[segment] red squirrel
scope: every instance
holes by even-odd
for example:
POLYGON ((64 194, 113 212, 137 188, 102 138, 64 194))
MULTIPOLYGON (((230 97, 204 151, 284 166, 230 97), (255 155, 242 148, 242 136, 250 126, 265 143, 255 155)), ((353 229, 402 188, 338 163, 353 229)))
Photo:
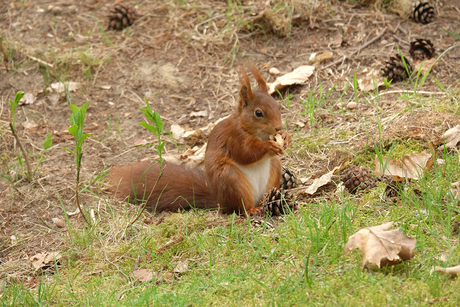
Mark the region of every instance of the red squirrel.
POLYGON ((258 89, 253 90, 244 68, 240 70, 240 80, 239 101, 233 114, 216 125, 210 134, 205 154, 205 170, 199 167, 192 167, 170 163, 164 164, 164 171, 154 191, 150 194, 160 173, 160 167, 149 162, 138 162, 128 165, 115 167, 109 175, 117 197, 134 197, 148 200, 148 206, 154 211, 200 208, 219 208, 223 213, 256 214, 263 210, 258 205, 264 194, 275 187, 279 189, 282 172, 280 157, 291 141, 291 135, 285 131, 281 120, 280 105, 268 93, 267 84, 256 67, 248 66, 258 83, 258 89), (284 140, 283 147, 269 138, 279 133, 284 140))

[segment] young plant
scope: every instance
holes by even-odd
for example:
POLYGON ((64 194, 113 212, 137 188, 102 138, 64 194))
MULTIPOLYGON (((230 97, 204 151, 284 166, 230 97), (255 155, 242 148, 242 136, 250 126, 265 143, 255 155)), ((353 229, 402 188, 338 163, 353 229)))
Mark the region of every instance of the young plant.
POLYGON ((315 124, 314 115, 316 104, 316 100, 313 96, 313 89, 309 94, 307 98, 307 99, 302 100, 301 102, 306 112, 300 114, 300 115, 309 114, 310 124, 310 126, 313 126, 314 122, 315 124))
POLYGON ((131 224, 135 223, 145 209, 146 206, 162 175, 164 170, 163 165, 164 160, 162 157, 162 153, 165 145, 165 141, 162 141, 161 136, 162 130, 163 132, 164 125, 158 112, 152 110, 147 99, 146 102, 146 108, 139 110, 155 125, 152 125, 147 122, 140 122, 139 124, 154 134, 155 134, 158 140, 158 146, 152 150, 159 155, 158 161, 160 165, 160 173, 154 186, 150 192, 141 209, 139 213, 136 217, 131 223, 131 224))
POLYGON ((89 226, 91 225, 85 215, 81 207, 79 200, 79 186, 80 176, 81 164, 83 153, 82 149, 83 143, 86 138, 91 135, 90 133, 86 134, 83 133, 83 128, 86 112, 88 105, 88 101, 80 108, 72 104, 69 104, 73 113, 70 116, 70 121, 71 125, 68 130, 75 140, 76 145, 75 148, 75 152, 67 148, 62 148, 70 152, 74 156, 74 160, 77 167, 77 174, 75 190, 76 196, 76 202, 79 209, 85 221, 89 226))
MULTIPOLYGON (((28 155, 25 150, 16 132, 15 121, 15 112, 20 100, 24 96, 24 92, 20 91, 16 94, 14 101, 9 100, 9 102, 12 108, 12 121, 9 125, 13 135, 15 138, 21 151, 25 161, 27 170, 28 171, 24 172, 28 180, 31 181, 33 180, 33 173, 32 173, 29 161, 28 155)), ((20 153, 18 153, 18 160, 21 167, 23 166, 23 162, 20 153)))

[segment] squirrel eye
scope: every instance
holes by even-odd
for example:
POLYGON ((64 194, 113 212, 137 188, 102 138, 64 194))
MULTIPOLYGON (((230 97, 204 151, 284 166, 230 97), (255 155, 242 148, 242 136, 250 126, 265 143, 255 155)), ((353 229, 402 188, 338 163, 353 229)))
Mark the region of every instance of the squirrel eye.
POLYGON ((263 117, 263 115, 261 111, 260 110, 256 110, 255 113, 256 116, 259 117, 263 117))

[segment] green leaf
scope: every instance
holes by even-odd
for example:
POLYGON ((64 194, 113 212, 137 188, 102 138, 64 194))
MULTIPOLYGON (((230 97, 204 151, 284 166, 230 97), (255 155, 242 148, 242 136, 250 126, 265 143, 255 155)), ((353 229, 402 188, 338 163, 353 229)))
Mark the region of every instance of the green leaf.
POLYGON ((158 147, 158 151, 161 152, 163 151, 165 144, 165 142, 162 142, 158 147))
POLYGON ((147 118, 148 119, 153 122, 154 122, 154 120, 152 112, 148 112, 150 111, 147 109, 140 109, 140 110, 147 118))
POLYGON ((52 145, 52 133, 49 133, 48 137, 44 140, 43 144, 44 150, 45 150, 49 149, 52 145))
POLYGON ((70 103, 69 105, 73 113, 74 114, 80 111, 80 110, 81 109, 76 106, 70 103))
POLYGON ((57 148, 66 150, 67 151, 73 155, 74 157, 75 155, 75 153, 71 150, 67 148, 63 147, 57 147, 57 148))
POLYGON ((72 136, 73 134, 74 138, 77 138, 78 129, 78 125, 77 124, 73 124, 72 126, 68 128, 68 130, 71 134, 72 136))
POLYGON ((23 166, 23 161, 20 153, 18 153, 18 161, 21 167, 23 166))
POLYGON ((89 102, 84 103, 80 110, 81 116, 81 125, 83 126, 84 121, 86 116, 86 112, 88 107, 89 102))
POLYGON ((77 143, 76 146, 79 148, 81 148, 85 139, 92 134, 84 134, 84 136, 83 134, 77 143))
POLYGON ((153 133, 158 136, 158 133, 155 127, 145 122, 140 122, 139 124, 153 133))
POLYGON ((164 125, 158 112, 154 111, 153 116, 153 122, 155 125, 159 133, 161 133, 163 129, 164 125))
POLYGON ((19 102, 24 95, 25 93, 23 91, 19 91, 19 93, 18 91, 15 97, 15 104, 16 106, 20 103, 19 102))

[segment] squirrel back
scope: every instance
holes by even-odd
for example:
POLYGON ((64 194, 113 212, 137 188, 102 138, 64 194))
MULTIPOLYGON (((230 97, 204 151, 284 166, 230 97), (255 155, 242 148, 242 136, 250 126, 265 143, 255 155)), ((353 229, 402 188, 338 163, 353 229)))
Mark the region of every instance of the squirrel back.
POLYGON ((220 208, 224 213, 255 214, 262 210, 257 206, 263 195, 274 187, 279 187, 282 171, 280 157, 291 140, 290 136, 283 128, 279 105, 268 93, 265 81, 254 66, 249 66, 258 84, 258 89, 252 90, 247 74, 242 68, 240 72, 240 99, 233 114, 216 125, 210 134, 205 156, 206 171, 198 167, 192 168, 187 166, 165 163, 163 174, 155 188, 155 184, 160 174, 160 168, 150 163, 134 163, 127 166, 115 167, 109 178, 114 185, 117 197, 134 197, 144 200, 148 199, 149 207, 156 211, 196 208, 220 208), (285 141, 283 147, 268 137, 279 133, 285 141))

